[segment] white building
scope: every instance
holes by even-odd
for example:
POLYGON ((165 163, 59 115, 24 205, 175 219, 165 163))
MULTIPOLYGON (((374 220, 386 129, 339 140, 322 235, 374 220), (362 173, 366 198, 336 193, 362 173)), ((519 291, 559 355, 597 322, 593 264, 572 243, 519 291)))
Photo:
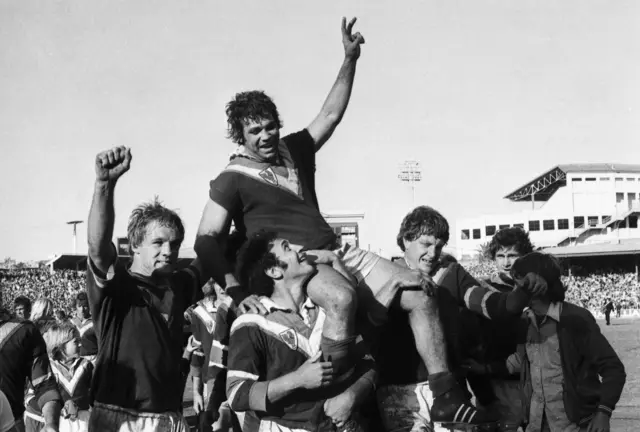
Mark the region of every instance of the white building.
POLYGON ((603 243, 616 244, 640 241, 640 230, 637 225, 640 212, 640 165, 616 164, 572 164, 557 166, 503 197, 514 203, 514 211, 510 213, 457 219, 455 232, 458 258, 477 254, 482 244, 490 241, 496 230, 519 225, 529 232, 533 243, 538 247, 576 246, 603 243))

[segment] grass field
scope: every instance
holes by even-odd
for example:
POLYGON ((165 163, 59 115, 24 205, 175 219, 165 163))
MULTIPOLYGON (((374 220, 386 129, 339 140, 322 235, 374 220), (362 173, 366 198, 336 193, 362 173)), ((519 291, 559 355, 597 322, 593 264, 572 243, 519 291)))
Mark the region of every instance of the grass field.
MULTIPOLYGON (((621 399, 615 411, 611 421, 611 432, 640 432, 640 319, 617 319, 613 318, 611 326, 606 326, 604 321, 598 321, 604 334, 608 339, 621 358, 625 366, 627 374, 627 382, 621 399)), ((185 413, 190 424, 195 425, 192 407, 192 392, 189 378, 185 395, 185 413)))

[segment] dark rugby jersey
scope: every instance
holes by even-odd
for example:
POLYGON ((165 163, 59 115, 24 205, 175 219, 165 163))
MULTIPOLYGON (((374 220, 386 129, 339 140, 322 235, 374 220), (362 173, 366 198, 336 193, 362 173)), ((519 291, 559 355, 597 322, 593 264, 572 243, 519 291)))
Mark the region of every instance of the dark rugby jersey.
POLYGON ((80 356, 89 356, 97 354, 97 338, 95 332, 93 320, 89 317, 88 319, 81 321, 79 319, 75 319, 71 320, 78 330, 80 334, 81 339, 80 356))
POLYGON ((321 215, 315 190, 315 144, 307 129, 284 137, 280 142, 279 150, 284 165, 277 166, 266 163, 260 163, 244 157, 235 157, 217 178, 210 182, 210 198, 228 211, 238 230, 246 230, 247 237, 262 229, 278 232, 281 237, 289 240, 292 244, 301 245, 310 249, 326 249, 334 246, 336 239, 334 232, 321 215))
POLYGON ((209 371, 209 360, 216 322, 217 307, 212 299, 205 299, 198 302, 196 306, 192 311, 191 328, 193 337, 198 347, 193 353, 191 359, 191 373, 193 377, 200 377, 205 383, 212 375, 209 371))
MULTIPOLYGON (((302 429, 315 432, 334 431, 335 427, 324 413, 324 403, 326 399, 342 392, 352 384, 356 377, 333 388, 313 390, 298 389, 286 397, 275 403, 270 403, 267 398, 267 390, 269 381, 293 372, 320 350, 320 342, 325 315, 323 311, 308 300, 299 314, 289 310, 281 308, 269 299, 260 299, 270 312, 265 316, 254 314, 243 314, 235 320, 231 330, 230 347, 227 377, 227 392, 230 407, 236 412, 244 412, 243 432, 253 432, 270 428, 271 423, 291 429, 302 429)), ((374 367, 370 357, 364 355, 357 366, 361 371, 370 370, 374 367)))
POLYGON ((141 412, 176 412, 181 409, 182 391, 181 367, 184 313, 188 306, 196 301, 202 284, 198 270, 192 266, 173 273, 162 286, 155 285, 151 280, 112 265, 108 275, 101 274, 89 258, 87 269, 87 292, 99 345, 91 391, 91 400, 141 412))
POLYGON ((49 360, 44 340, 34 324, 28 321, 13 320, 3 321, 0 317, 0 390, 6 395, 15 418, 20 419, 24 412, 23 398, 25 390, 25 382, 29 383, 34 389, 34 402, 40 410, 48 401, 61 400, 55 379, 51 372, 49 360))

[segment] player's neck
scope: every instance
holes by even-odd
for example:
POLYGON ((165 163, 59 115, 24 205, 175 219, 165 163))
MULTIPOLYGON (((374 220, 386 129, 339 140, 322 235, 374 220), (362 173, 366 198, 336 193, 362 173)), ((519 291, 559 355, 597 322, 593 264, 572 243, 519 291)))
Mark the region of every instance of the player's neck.
POLYGON ((302 285, 295 283, 287 287, 284 282, 280 282, 275 288, 271 298, 274 302, 280 306, 291 310, 297 313, 301 310, 302 306, 306 300, 306 294, 302 285))
POLYGON ((537 315, 543 316, 547 314, 550 304, 548 301, 536 298, 535 298, 531 300, 530 307, 537 315))

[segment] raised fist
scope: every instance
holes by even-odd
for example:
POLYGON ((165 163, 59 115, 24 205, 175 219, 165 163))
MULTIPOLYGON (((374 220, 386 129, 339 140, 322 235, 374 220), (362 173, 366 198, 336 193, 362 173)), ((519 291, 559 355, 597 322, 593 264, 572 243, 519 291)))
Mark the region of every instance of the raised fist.
POLYGON ((118 180, 123 174, 129 170, 132 157, 130 149, 123 146, 119 146, 100 153, 96 156, 95 168, 96 172, 96 180, 114 182, 118 180))

